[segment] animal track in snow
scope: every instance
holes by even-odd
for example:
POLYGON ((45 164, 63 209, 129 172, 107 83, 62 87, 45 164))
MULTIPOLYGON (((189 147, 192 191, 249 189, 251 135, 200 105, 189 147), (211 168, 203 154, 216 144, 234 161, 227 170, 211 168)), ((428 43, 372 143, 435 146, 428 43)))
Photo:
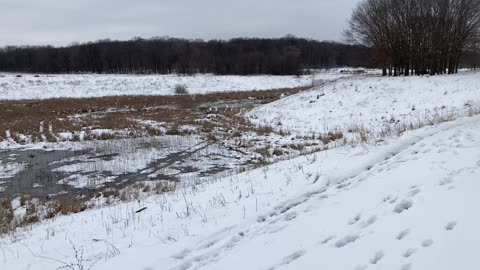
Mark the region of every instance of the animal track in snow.
POLYGON ((333 235, 331 235, 327 237, 321 241, 319 242, 322 244, 326 244, 330 241, 336 237, 333 235))
POLYGON ((381 249, 380 251, 377 251, 374 255, 374 256, 370 261, 371 264, 376 264, 384 257, 384 253, 381 249))
POLYGON ((303 256, 307 253, 306 252, 305 250, 300 250, 302 251, 298 251, 284 258, 283 259, 281 264, 285 265, 289 264, 294 261, 303 256))
POLYGON ((354 234, 353 234, 345 236, 341 239, 339 239, 336 243, 335 241, 335 245, 337 248, 341 248, 349 244, 354 242, 359 239, 359 236, 354 234))
POLYGON ((427 239, 425 240, 420 244, 424 247, 429 247, 433 244, 433 240, 431 239, 427 239))
POLYGON ((281 224, 283 225, 275 226, 269 226, 263 230, 260 230, 264 233, 274 234, 279 232, 287 228, 289 226, 285 224, 281 224))
POLYGON ((410 190, 407 195, 409 197, 413 197, 417 195, 421 192, 421 189, 417 188, 413 188, 415 189, 410 190))
POLYGON ((450 231, 454 230, 455 226, 456 228, 457 223, 456 221, 452 221, 450 222, 445 226, 445 230, 450 231))
POLYGON ((287 214, 286 214, 284 219, 285 221, 289 221, 295 219, 297 217, 297 213, 296 212, 292 212, 287 214))
POLYGON ((402 201, 394 207, 394 212, 399 213, 401 213, 409 209, 413 206, 413 202, 410 200, 404 200, 402 201))
POLYGON ((409 234, 410 234, 411 230, 410 229, 406 229, 402 231, 395 237, 399 240, 401 240, 409 234))
POLYGON ((173 257, 184 261, 181 264, 169 269, 181 270, 185 270, 193 268, 198 269, 203 267, 216 260, 223 254, 233 249, 241 240, 245 236, 236 235, 232 237, 225 241, 210 241, 205 244, 201 244, 195 251, 204 250, 203 254, 198 255, 188 258, 190 250, 185 250, 179 254, 178 254, 173 257), (213 246, 216 245, 216 247, 213 246))
POLYGON ((368 227, 377 221, 377 217, 378 216, 374 215, 372 216, 367 220, 363 222, 362 221, 361 227, 364 228, 368 227))
POLYGON ((417 250, 412 248, 410 248, 408 249, 404 252, 402 256, 406 258, 412 257, 411 256, 415 253, 416 253, 417 250))
POLYGON ((267 269, 270 270, 274 270, 277 268, 279 268, 285 265, 287 265, 298 259, 306 254, 306 250, 300 250, 288 256, 283 258, 281 262, 276 265, 269 268, 267 269))
POLYGON ((386 196, 383 200, 383 202, 387 202, 391 204, 395 203, 398 199, 398 197, 390 195, 386 196))
POLYGON ((257 218, 257 222, 261 223, 266 221, 269 218, 275 217, 285 213, 289 211, 293 208, 299 205, 300 205, 308 200, 308 198, 306 198, 304 199, 292 202, 288 203, 290 204, 275 207, 275 211, 270 212, 269 214, 260 216, 257 218))
POLYGON ((359 214, 358 214, 354 217, 348 222, 348 225, 353 225, 357 223, 359 220, 360 222, 361 216, 360 212, 359 214))
POLYGON ((182 259, 183 259, 188 256, 191 252, 191 250, 187 249, 184 250, 178 253, 173 255, 172 257, 179 260, 182 259))
POLYGON ((441 186, 447 185, 453 182, 453 179, 449 178, 445 178, 443 179, 439 182, 440 187, 441 186))
POLYGON ((336 186, 337 189, 343 189, 351 185, 353 183, 349 182, 343 182, 345 183, 341 183, 336 186))
POLYGON ((399 269, 402 270, 411 270, 412 268, 410 263, 409 263, 402 265, 403 266, 399 269))

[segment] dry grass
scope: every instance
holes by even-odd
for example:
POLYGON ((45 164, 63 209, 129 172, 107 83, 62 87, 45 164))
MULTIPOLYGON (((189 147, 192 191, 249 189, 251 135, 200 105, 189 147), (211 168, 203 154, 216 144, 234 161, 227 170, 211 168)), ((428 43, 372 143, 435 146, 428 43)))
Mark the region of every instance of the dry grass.
MULTIPOLYGON (((217 142, 230 139, 242 141, 243 133, 266 135, 276 132, 269 126, 254 126, 242 115, 256 104, 265 103, 277 100, 282 96, 295 94, 309 88, 302 88, 261 91, 219 93, 203 95, 152 96, 147 97, 137 96, 73 99, 60 99, 16 101, 0 101, 0 139, 6 139, 7 129, 11 135, 11 138, 20 143, 46 141, 54 142, 65 139, 58 134, 69 131, 72 135, 68 140, 74 141, 89 140, 112 140, 123 136, 134 137, 139 136, 180 135, 197 134, 212 142, 217 142), (108 129, 114 131, 98 133, 94 129, 108 129), (155 123, 162 123, 160 127, 155 123)), ((41 202, 23 194, 20 199, 22 207, 26 209, 26 215, 16 221, 11 204, 8 200, 1 201, 0 216, 0 233, 10 232, 18 227, 27 226, 44 219, 50 219, 60 215, 82 212, 89 208, 89 204, 84 201, 64 196, 41 202)), ((104 190, 93 196, 107 204, 117 200, 124 201, 138 200, 145 194, 157 194, 174 190, 175 186, 171 183, 159 183, 152 185, 138 183, 121 190, 104 190)), ((257 150, 264 159, 255 166, 260 166, 273 156, 269 145, 257 150)), ((284 154, 280 148, 273 153, 278 156, 284 154)), ((256 147, 257 143, 252 144, 256 147)))
POLYGON ((320 136, 320 140, 325 144, 329 144, 330 142, 334 142, 338 140, 340 140, 344 138, 343 132, 339 131, 331 131, 324 135, 322 135, 320 136))
POLYGON ((25 227, 36 223, 43 219, 50 219, 55 217, 60 214, 64 215, 72 213, 78 213, 88 209, 88 205, 82 201, 64 196, 50 201, 41 202, 37 199, 33 199, 28 195, 22 194, 20 197, 20 206, 25 208, 24 216, 15 216, 11 201, 7 199, 0 199, 0 235, 12 232, 21 227, 25 227))
POLYGON ((79 199, 69 197, 68 195, 56 197, 52 199, 42 201, 33 198, 27 194, 21 194, 19 197, 21 207, 25 208, 25 215, 17 217, 15 216, 11 201, 7 199, 0 199, 0 235, 14 232, 18 228, 26 227, 46 219, 52 219, 60 215, 66 215, 74 213, 79 213, 85 211, 90 208, 104 204, 108 205, 114 202, 122 201, 127 202, 135 201, 152 194, 159 194, 172 191, 176 188, 170 183, 164 182, 158 182, 154 184, 148 185, 142 182, 138 182, 122 190, 112 189, 108 189, 97 193, 94 197, 102 200, 97 200, 96 204, 79 199))
POLYGON ((171 127, 166 133, 172 135, 181 135, 185 134, 178 128, 184 125, 200 126, 204 133, 210 132, 217 128, 230 129, 235 129, 241 132, 254 129, 258 133, 267 134, 273 131, 271 127, 267 126, 254 127, 241 115, 248 107, 231 108, 219 104, 231 102, 235 104, 245 103, 247 107, 253 102, 260 103, 275 101, 283 95, 291 95, 308 89, 308 87, 284 89, 261 91, 233 92, 198 95, 158 96, 134 96, 70 99, 29 100, 23 101, 0 101, 0 140, 6 139, 6 131, 10 131, 13 140, 24 144, 24 139, 21 135, 29 136, 32 142, 45 141, 55 142, 59 140, 57 135, 62 132, 70 132, 74 135, 69 140, 80 141, 80 131, 85 133, 84 140, 100 139, 105 140, 123 137, 154 136, 162 135, 161 131, 153 127, 146 129, 144 124, 134 120, 149 120, 164 123, 171 127), (90 133, 94 129, 108 129, 123 132, 111 133, 104 133, 97 135, 90 133), (212 121, 200 121, 214 116, 218 116, 212 121), (40 125, 43 121, 45 130, 40 131, 40 125), (211 110, 218 107, 216 111, 211 110))
POLYGON ((276 148, 274 149, 272 154, 275 156, 281 156, 285 153, 284 152, 281 148, 276 148))
POLYGON ((0 202, 0 234, 8 233, 9 232, 13 229, 14 229, 13 218, 14 220, 14 215, 12 205, 10 200, 5 199, 1 199, 0 202))

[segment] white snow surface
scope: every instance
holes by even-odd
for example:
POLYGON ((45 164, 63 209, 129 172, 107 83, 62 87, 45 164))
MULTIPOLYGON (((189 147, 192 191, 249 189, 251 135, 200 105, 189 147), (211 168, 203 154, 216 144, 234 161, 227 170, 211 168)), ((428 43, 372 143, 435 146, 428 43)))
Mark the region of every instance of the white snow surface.
MULTIPOLYGON (((22 74, 22 77, 18 77, 14 74, 0 74, 0 100, 46 99, 51 98, 77 98, 111 96, 140 95, 174 95, 175 85, 185 85, 190 94, 202 94, 216 92, 248 91, 298 87, 311 85, 312 76, 269 76, 265 75, 259 76, 227 76, 205 75, 186 76, 170 75, 97 75, 93 74, 73 75, 41 75, 37 77, 32 74, 22 74)), ((318 74, 316 79, 327 79, 345 76, 345 74, 335 72, 318 74)))
POLYGON ((477 110, 480 106, 480 72, 464 72, 454 75, 432 76, 392 77, 370 76, 356 76, 342 79, 300 94, 291 96, 255 109, 249 113, 249 117, 257 124, 269 124, 278 125, 281 129, 318 133, 339 130, 344 132, 356 128, 362 128, 374 132, 379 132, 388 126, 415 124, 422 121, 426 122, 439 117, 461 116, 468 115, 471 110, 477 110))
POLYGON ((368 269, 424 269, 447 270, 454 269, 473 270, 478 268, 478 253, 480 220, 478 213, 480 182, 480 117, 476 116, 404 133, 402 137, 374 145, 348 146, 297 158, 197 186, 178 189, 174 192, 148 198, 138 202, 118 204, 69 216, 62 216, 0 238, 0 268, 12 270, 29 269, 55 269, 78 261, 75 257, 74 246, 85 270, 94 263, 92 269, 159 269, 368 269), (140 213, 134 212, 144 207, 148 207, 140 213))

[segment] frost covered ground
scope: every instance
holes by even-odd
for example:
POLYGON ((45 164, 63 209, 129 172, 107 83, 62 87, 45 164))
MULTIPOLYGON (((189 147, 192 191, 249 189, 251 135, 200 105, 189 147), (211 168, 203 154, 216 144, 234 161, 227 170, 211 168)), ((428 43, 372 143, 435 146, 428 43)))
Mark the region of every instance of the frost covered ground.
POLYGON ((1 238, 2 269, 50 269, 76 263, 95 269, 359 269, 476 269, 480 220, 477 215, 480 163, 480 116, 458 120, 404 134, 401 138, 375 145, 349 146, 298 158, 216 181, 127 204, 120 204, 71 216, 63 216, 1 238), (134 212, 145 207, 144 212, 134 212))
MULTIPOLYGON (((224 92, 260 90, 309 86, 312 81, 312 76, 226 76, 204 75, 187 76, 167 75, 95 75, 91 74, 81 75, 41 75, 37 77, 32 74, 25 74, 18 78, 15 74, 0 74, 0 100, 40 99, 70 97, 72 98, 89 97, 136 95, 174 95, 175 85, 185 85, 190 94, 202 94, 214 92, 224 92)), ((334 72, 321 73, 316 77, 328 79, 345 76, 345 74, 334 72)))

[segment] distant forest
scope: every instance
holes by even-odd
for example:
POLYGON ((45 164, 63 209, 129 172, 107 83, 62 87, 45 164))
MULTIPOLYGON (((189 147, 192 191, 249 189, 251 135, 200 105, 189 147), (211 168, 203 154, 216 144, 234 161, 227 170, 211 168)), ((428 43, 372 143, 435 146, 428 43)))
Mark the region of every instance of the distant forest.
POLYGON ((289 36, 281 39, 234 39, 227 41, 216 40, 210 41, 163 38, 144 39, 136 38, 129 41, 117 41, 105 40, 73 45, 65 47, 37 46, 7 47, 0 49, 0 71, 9 72, 48 73, 85 73, 144 74, 169 74, 176 73, 181 74, 212 73, 222 75, 232 74, 239 75, 269 74, 276 75, 298 75, 303 74, 305 70, 344 66, 363 67, 368 66, 371 52, 370 48, 358 45, 349 45, 332 42, 322 42, 289 36))

